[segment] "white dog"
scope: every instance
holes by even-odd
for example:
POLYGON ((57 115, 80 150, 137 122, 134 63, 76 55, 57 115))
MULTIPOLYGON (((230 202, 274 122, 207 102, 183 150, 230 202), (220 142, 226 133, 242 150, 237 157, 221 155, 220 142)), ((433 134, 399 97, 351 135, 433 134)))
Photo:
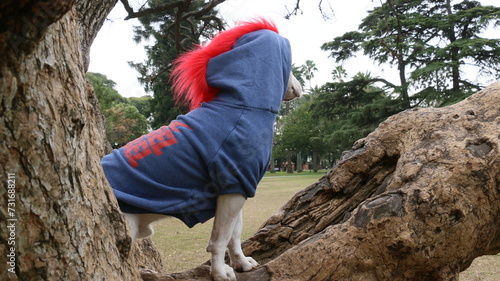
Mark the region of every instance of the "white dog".
POLYGON ((102 163, 107 178, 130 225, 132 239, 145 238, 153 234, 151 223, 166 216, 178 217, 189 227, 215 217, 213 228, 207 249, 211 254, 211 275, 214 280, 237 280, 234 271, 249 271, 259 265, 254 259, 243 254, 241 247, 242 215, 241 211, 247 197, 253 197, 258 183, 267 169, 271 151, 274 122, 281 102, 301 96, 302 86, 291 73, 291 53, 288 41, 279 35, 274 24, 264 20, 258 20, 241 24, 216 36, 210 43, 186 54, 176 61, 173 73, 173 83, 178 95, 191 103, 192 111, 179 117, 173 122, 134 141, 104 157, 102 163), (224 263, 226 248, 229 253, 231 267, 224 263))

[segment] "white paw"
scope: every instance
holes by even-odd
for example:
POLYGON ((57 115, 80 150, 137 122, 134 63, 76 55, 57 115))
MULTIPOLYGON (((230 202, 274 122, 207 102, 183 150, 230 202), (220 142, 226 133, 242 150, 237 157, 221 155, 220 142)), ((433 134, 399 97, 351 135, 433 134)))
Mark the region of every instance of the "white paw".
POLYGON ((136 236, 137 238, 142 239, 150 237, 154 232, 154 231, 153 227, 149 224, 145 225, 140 225, 138 229, 138 232, 136 236))
POLYGON ((259 265, 252 257, 242 257, 244 258, 235 259, 237 260, 231 262, 231 266, 238 272, 244 272, 249 271, 255 268, 259 265))
POLYGON ((234 272, 233 268, 225 264, 221 267, 211 267, 211 277, 212 277, 214 281, 236 281, 236 276, 234 272))

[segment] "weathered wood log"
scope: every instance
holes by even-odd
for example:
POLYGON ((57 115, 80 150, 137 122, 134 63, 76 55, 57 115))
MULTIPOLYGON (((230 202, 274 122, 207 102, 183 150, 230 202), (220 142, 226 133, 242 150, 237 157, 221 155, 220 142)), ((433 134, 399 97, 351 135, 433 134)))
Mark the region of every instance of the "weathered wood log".
MULTIPOLYGON (((367 137, 355 143, 353 150, 345 153, 342 158, 326 176, 297 194, 268 220, 254 236, 244 242, 244 251, 258 260, 264 266, 252 272, 237 275, 240 280, 458 280, 458 273, 467 268, 477 256, 500 253, 500 83, 496 83, 454 106, 439 108, 412 109, 390 117, 367 137)), ((203 272, 202 267, 180 274, 143 276, 145 280, 211 280, 203 272)))
POLYGON ((358 141, 326 177, 297 195, 278 213, 268 220, 262 229, 246 243, 245 249, 259 259, 268 257, 267 251, 260 255, 262 245, 273 248, 274 241, 288 241, 292 247, 302 241, 300 233, 308 233, 309 238, 286 252, 276 251, 270 258, 274 259, 265 265, 273 280, 456 280, 458 273, 468 267, 475 257, 486 254, 494 254, 500 252, 500 83, 496 83, 458 104, 446 108, 409 110, 391 117, 366 138, 358 141), (280 237, 279 240, 270 241, 268 237, 280 237))

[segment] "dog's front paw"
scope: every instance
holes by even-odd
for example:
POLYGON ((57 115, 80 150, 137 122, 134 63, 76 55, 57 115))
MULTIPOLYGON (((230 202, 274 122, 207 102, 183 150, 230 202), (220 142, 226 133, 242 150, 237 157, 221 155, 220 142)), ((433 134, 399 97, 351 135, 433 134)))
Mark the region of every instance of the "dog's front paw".
POLYGON ((229 266, 225 264, 223 266, 219 267, 215 267, 212 265, 210 274, 214 281, 236 281, 236 276, 233 269, 229 266))
POLYGON ((231 265, 234 269, 235 270, 239 272, 244 272, 249 271, 259 266, 258 262, 257 262, 251 257, 247 257, 243 256, 242 258, 239 258, 233 261, 231 261, 231 265))

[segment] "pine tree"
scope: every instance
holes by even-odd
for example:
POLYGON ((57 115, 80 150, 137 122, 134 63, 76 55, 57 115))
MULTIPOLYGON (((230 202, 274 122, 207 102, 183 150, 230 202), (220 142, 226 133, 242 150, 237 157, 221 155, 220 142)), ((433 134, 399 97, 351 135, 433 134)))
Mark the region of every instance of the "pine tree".
POLYGON ((462 70, 465 65, 474 65, 479 73, 498 78, 500 74, 500 39, 481 38, 480 34, 492 23, 498 25, 500 21, 500 8, 491 6, 482 6, 479 2, 466 0, 455 4, 453 0, 417 0, 413 1, 395 0, 387 0, 380 6, 369 12, 360 25, 359 30, 346 33, 330 42, 324 44, 322 48, 331 52, 331 56, 335 58, 337 62, 347 60, 360 50, 378 63, 388 63, 397 67, 399 76, 399 85, 386 84, 397 94, 407 108, 416 105, 439 105, 458 100, 481 86, 462 77, 462 70), (409 89, 415 89, 416 93, 411 94, 409 89))
MULTIPOLYGON (((195 44, 199 44, 201 40, 206 40, 212 37, 218 30, 222 29, 221 20, 217 18, 217 11, 205 12, 205 15, 195 19, 191 18, 179 21, 178 18, 182 12, 186 15, 201 12, 205 6, 205 1, 190 1, 188 6, 184 7, 184 11, 180 12, 178 7, 174 9, 139 17, 142 26, 135 27, 134 31, 135 35, 134 39, 137 43, 142 41, 149 42, 154 41, 154 43, 146 47, 147 57, 146 61, 139 63, 128 62, 133 67, 141 74, 140 80, 147 90, 153 92, 153 98, 151 101, 151 109, 154 117, 153 128, 157 128, 168 123, 179 115, 188 112, 187 108, 174 102, 169 78, 171 63, 181 52, 191 49, 195 44)), ((175 1, 172 0, 156 0, 148 2, 148 8, 152 9, 175 1)))

